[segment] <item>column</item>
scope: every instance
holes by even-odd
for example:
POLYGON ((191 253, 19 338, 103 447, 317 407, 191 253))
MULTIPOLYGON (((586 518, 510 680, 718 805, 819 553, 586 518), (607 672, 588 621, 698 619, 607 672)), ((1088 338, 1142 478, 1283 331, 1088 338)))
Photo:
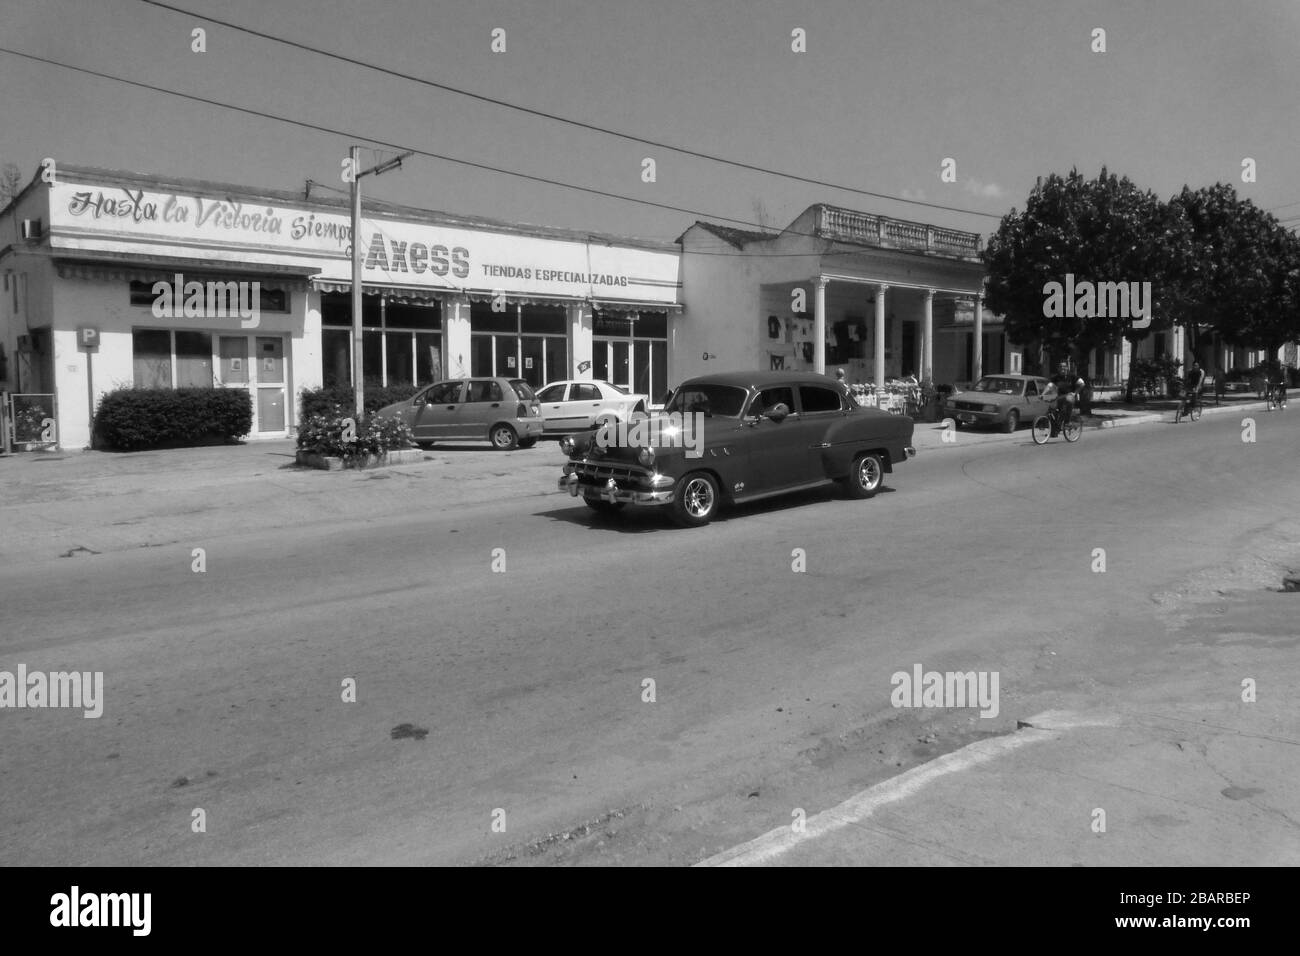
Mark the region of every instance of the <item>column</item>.
POLYGON ((983 348, 983 298, 982 294, 975 295, 974 312, 972 371, 972 381, 977 382, 982 376, 983 348))
POLYGON ((820 276, 816 280, 815 297, 814 332, 815 343, 814 354, 815 358, 814 371, 820 374, 825 374, 825 331, 826 327, 825 304, 825 291, 828 281, 825 277, 820 276))
POLYGON ((885 284, 878 284, 875 299, 874 373, 874 383, 878 386, 882 386, 885 381, 885 354, 886 292, 889 287, 885 284))
POLYGON ((935 289, 926 289, 924 295, 923 349, 922 358, 922 369, 921 382, 933 381, 933 304, 935 289))
POLYGON ((592 308, 589 303, 578 302, 568 305, 569 333, 569 347, 571 371, 571 377, 578 379, 592 379, 593 317, 592 308))
POLYGON ((470 375, 471 355, 470 302, 466 295, 458 295, 444 301, 444 330, 442 362, 443 366, 442 378, 456 378, 470 375))

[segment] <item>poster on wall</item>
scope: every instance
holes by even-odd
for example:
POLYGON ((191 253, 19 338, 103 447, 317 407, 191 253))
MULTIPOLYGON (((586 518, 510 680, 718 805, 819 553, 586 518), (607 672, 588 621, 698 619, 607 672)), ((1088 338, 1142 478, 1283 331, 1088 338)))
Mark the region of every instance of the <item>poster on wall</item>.
POLYGON ((784 324, 780 317, 774 314, 770 314, 767 319, 767 333, 770 340, 780 341, 784 336, 784 324))
POLYGON ((785 354, 772 352, 774 353, 769 353, 770 366, 770 370, 785 370, 785 354))

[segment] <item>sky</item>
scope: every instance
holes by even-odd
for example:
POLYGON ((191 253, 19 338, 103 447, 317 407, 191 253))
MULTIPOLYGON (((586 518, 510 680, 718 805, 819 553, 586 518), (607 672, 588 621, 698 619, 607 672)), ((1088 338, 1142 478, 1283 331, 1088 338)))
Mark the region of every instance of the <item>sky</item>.
POLYGON ((43 160, 300 191, 308 178, 343 191, 340 161, 357 142, 367 167, 394 154, 375 140, 616 194, 610 198, 418 155, 395 171, 363 180, 365 195, 424 208, 551 226, 672 241, 698 218, 782 227, 817 201, 988 234, 1012 207, 1022 208, 1037 177, 1077 168, 1090 176, 1105 166, 1162 196, 1223 181, 1293 225, 1300 225, 1300 0, 566 0, 317 0, 168 0, 181 14, 139 0, 0 0, 0 47, 328 128, 329 133, 201 104, 0 52, 0 161, 17 163, 28 180, 43 160), (638 137, 893 198, 881 198, 734 167, 573 126, 394 77, 204 21, 200 14, 491 98, 638 137), (206 28, 206 52, 191 51, 191 30, 206 28), (1242 160, 1256 163, 1256 183, 1242 182, 1242 160), (791 50, 795 29, 806 31, 806 53, 791 50), (940 180, 945 159, 955 160, 955 183, 940 180), (643 182, 644 159, 655 160, 655 182, 643 182), (1092 51, 1096 28, 1105 30, 1105 53, 1092 51), (504 30, 505 52, 493 52, 493 30, 504 30))

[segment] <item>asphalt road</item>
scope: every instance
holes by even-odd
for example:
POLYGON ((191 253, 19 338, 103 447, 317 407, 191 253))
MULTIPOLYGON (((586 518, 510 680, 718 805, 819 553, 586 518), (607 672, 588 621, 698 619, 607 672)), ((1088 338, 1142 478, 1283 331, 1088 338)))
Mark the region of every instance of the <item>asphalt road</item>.
POLYGON ((324 500, 314 521, 263 532, 255 512, 230 514, 228 533, 204 537, 206 572, 193 572, 190 543, 9 565, 0 570, 0 669, 104 671, 106 704, 100 720, 54 709, 0 711, 0 864, 309 864, 523 862, 691 863, 789 820, 791 805, 814 810, 1049 707, 1091 708, 1122 703, 1135 673, 1159 674, 1169 648, 1168 599, 1242 571, 1241 554, 1289 547, 1277 529, 1295 516, 1300 415, 1257 416, 1257 441, 1246 444, 1236 416, 1087 433, 1078 445, 1033 446, 1026 432, 1000 442, 963 442, 926 451, 888 477, 890 490, 862 503, 828 490, 742 508, 703 530, 677 530, 655 512, 601 520, 561 493, 429 512, 415 495, 387 517, 335 518, 324 500), (901 710, 890 707, 891 675, 919 663, 926 669, 999 672, 999 716, 981 719, 974 710, 901 710), (356 679, 356 703, 341 700, 345 679, 356 679), (806 573, 792 571, 793 549, 806 553, 806 573), (205 811, 206 832, 192 832, 194 810, 205 811), (1106 571, 1095 573, 1096 549, 1105 549, 1106 571))

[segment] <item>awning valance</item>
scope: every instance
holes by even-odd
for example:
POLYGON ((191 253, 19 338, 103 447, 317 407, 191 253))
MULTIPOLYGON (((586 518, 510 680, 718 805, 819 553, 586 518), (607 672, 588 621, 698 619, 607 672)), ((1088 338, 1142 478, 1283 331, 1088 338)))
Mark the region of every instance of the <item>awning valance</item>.
POLYGON ((281 267, 252 268, 243 264, 236 265, 216 260, 193 260, 120 258, 122 259, 56 259, 54 264, 58 278, 112 281, 172 282, 178 273, 194 281, 219 280, 223 281, 240 280, 257 281, 266 289, 300 292, 308 289, 308 275, 299 270, 291 271, 281 267))
POLYGON ((600 311, 611 312, 681 312, 683 308, 682 304, 647 301, 614 300, 592 299, 592 307, 600 311))

